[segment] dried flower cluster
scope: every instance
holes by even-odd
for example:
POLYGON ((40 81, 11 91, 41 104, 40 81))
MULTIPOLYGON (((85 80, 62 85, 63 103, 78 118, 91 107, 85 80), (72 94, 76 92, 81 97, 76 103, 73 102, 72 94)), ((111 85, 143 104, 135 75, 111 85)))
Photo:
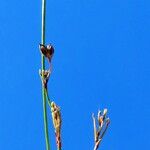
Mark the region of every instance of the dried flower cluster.
POLYGON ((41 70, 43 71, 39 70, 39 74, 40 74, 43 86, 47 89, 47 85, 50 75, 51 72, 50 69, 48 70, 41 70))
POLYGON ((40 74, 42 81, 43 85, 47 90, 47 84, 51 73, 51 60, 54 53, 54 49, 52 45, 50 44, 49 44, 46 46, 42 44, 41 45, 40 43, 39 48, 44 57, 47 58, 49 63, 50 67, 48 70, 41 70, 43 71, 39 70, 39 74, 40 74))
POLYGON ((54 103, 56 102, 51 102, 48 95, 48 90, 47 86, 51 72, 51 63, 52 57, 54 53, 54 49, 52 45, 49 44, 45 46, 46 45, 40 44, 39 47, 42 54, 46 59, 47 57, 48 63, 49 61, 50 68, 47 70, 39 70, 39 74, 40 74, 43 86, 46 92, 46 94, 47 100, 51 110, 53 124, 54 126, 56 139, 57 149, 60 150, 61 150, 61 137, 60 133, 61 129, 61 117, 60 108, 54 103))
POLYGON ((95 144, 94 146, 94 150, 97 150, 98 149, 104 135, 107 129, 110 122, 110 119, 106 117, 107 113, 107 109, 104 109, 103 112, 99 111, 98 110, 97 120, 96 122, 96 118, 95 118, 93 113, 92 115, 93 120, 94 132, 94 140, 95 144))

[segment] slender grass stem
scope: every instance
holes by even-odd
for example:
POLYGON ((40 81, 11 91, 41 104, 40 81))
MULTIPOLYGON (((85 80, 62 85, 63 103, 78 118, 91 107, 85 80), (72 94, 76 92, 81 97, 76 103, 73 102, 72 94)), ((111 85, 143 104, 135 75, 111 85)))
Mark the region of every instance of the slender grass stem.
MULTIPOLYGON (((46 150, 50 150, 49 138, 48 129, 47 113, 46 97, 45 89, 43 85, 42 87, 43 103, 43 109, 44 125, 45 136, 46 144, 46 150)), ((41 43, 44 44, 45 44, 45 26, 46 10, 46 0, 42 0, 42 23, 41 38, 41 43)), ((43 55, 41 55, 41 64, 42 70, 45 70, 45 59, 43 55)), ((42 73, 42 77, 43 79, 43 75, 42 73)))
POLYGON ((43 109, 44 123, 44 128, 45 134, 46 146, 46 150, 50 150, 49 137, 48 131, 48 127, 47 114, 47 110, 46 99, 46 95, 44 91, 45 90, 42 90, 43 94, 43 109))
MULTIPOLYGON (((49 97, 48 90, 45 88, 46 98, 47 98, 47 102, 51 110, 52 113, 52 106, 51 106, 51 101, 49 97)), ((57 145, 57 150, 61 150, 62 149, 61 146, 59 146, 57 145)), ((56 130, 55 130, 55 133, 56 133, 56 130)), ((61 140, 60 138, 59 140, 61 140)), ((53 115, 52 115, 53 116, 53 115)), ((53 118, 53 117, 52 118, 53 118)))
POLYGON ((49 97, 47 89, 45 87, 45 91, 48 104, 51 109, 51 101, 49 97))

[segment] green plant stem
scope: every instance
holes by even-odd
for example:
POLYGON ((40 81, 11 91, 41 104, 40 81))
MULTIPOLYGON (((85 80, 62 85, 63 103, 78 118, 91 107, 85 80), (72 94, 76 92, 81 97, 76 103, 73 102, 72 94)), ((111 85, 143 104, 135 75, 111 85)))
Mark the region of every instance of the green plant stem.
MULTIPOLYGON (((43 98, 43 109, 44 123, 44 128, 45 134, 46 146, 46 150, 50 150, 49 137, 48 131, 48 127, 47 114, 47 110, 46 99, 46 95, 43 89, 42 88, 43 98)), ((43 88, 44 88, 44 87, 43 86, 43 88)))
MULTIPOLYGON (((51 101, 49 97, 48 91, 45 87, 45 91, 48 104, 51 110, 51 101)), ((57 145, 57 150, 61 150, 61 146, 60 149, 57 145)))
MULTIPOLYGON (((49 138, 48 129, 47 113, 46 97, 45 89, 43 85, 42 86, 43 103, 43 109, 44 125, 45 136, 46 144, 46 150, 50 150, 49 138)), ((45 26, 46 10, 46 0, 42 0, 42 33, 41 40, 41 44, 45 44, 45 26)), ((43 55, 41 55, 41 64, 42 70, 45 70, 45 59, 43 55)), ((42 73, 42 79, 44 75, 42 73)))
POLYGON ((45 88, 46 98, 49 106, 51 109, 51 101, 48 94, 48 90, 45 88))

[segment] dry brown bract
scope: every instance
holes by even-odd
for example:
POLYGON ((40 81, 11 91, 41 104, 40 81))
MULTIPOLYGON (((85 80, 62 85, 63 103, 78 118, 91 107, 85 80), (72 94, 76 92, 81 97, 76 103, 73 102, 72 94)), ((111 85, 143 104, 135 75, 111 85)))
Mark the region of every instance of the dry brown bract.
POLYGON ((59 149, 61 149, 61 132, 60 134, 61 128, 61 117, 60 108, 53 102, 51 102, 51 107, 52 117, 53 123, 55 130, 56 142, 58 150, 59 149))
POLYGON ((39 74, 40 74, 43 85, 47 90, 47 85, 50 75, 51 71, 50 73, 50 70, 41 70, 43 71, 39 70, 39 74))

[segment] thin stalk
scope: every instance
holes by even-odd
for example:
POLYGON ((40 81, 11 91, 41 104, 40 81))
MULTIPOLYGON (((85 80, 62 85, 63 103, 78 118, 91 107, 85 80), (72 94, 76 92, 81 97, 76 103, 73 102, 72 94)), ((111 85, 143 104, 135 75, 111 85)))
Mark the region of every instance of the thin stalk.
MULTIPOLYGON (((52 113, 52 110, 51 101, 49 97, 48 91, 45 87, 45 91, 48 104, 51 110, 52 113)), ((62 148, 61 147, 57 145, 57 150, 61 150, 62 148)), ((53 118, 53 113, 52 115, 52 120, 53 118)), ((56 131, 55 129, 55 133, 56 135, 56 131)), ((61 140, 60 138, 59 140, 61 140)), ((54 128, 55 128, 55 127, 54 126, 54 128)))
MULTIPOLYGON (((46 150, 50 150, 49 138, 48 129, 47 113, 46 97, 45 89, 43 85, 42 87, 43 103, 43 109, 44 125, 45 136, 46 146, 46 150)), ((41 40, 41 44, 45 44, 45 26, 46 10, 46 0, 42 0, 42 29, 41 33, 42 31, 41 35, 42 33, 41 40)), ((41 64, 42 70, 45 70, 45 59, 43 55, 41 55, 41 64)), ((42 75, 42 79, 44 77, 43 73, 42 75)))
POLYGON ((46 98, 49 106, 51 109, 51 101, 48 94, 48 90, 45 88, 46 98))
POLYGON ((45 134, 46 146, 46 150, 50 150, 49 137, 48 131, 48 127, 47 114, 47 110, 46 99, 46 95, 43 89, 42 88, 43 98, 43 109, 44 123, 44 128, 45 134))

